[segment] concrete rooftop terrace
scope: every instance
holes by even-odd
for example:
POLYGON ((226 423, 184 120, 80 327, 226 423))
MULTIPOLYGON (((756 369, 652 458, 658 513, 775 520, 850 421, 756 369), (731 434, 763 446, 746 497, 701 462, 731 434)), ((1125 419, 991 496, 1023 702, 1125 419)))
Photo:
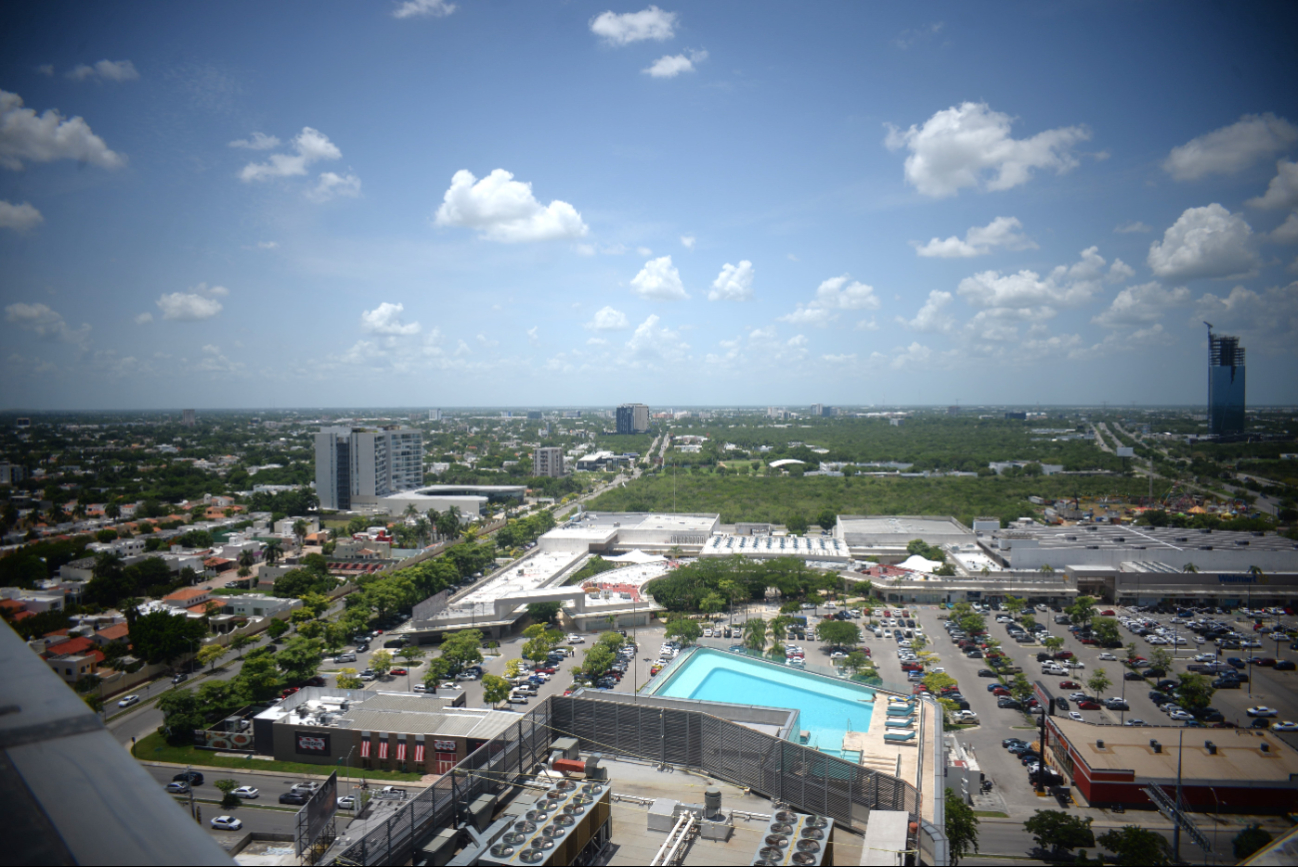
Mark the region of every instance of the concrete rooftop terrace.
POLYGON ((532 555, 511 565, 453 602, 438 618, 465 616, 477 606, 480 611, 493 614, 496 600, 530 592, 546 586, 583 555, 566 551, 539 551, 532 555))
POLYGON ((1183 762, 1183 779, 1187 781, 1222 780, 1261 782, 1288 782, 1291 776, 1298 773, 1298 752, 1277 738, 1251 729, 1183 729, 1172 727, 1138 727, 1102 726, 1056 717, 1051 721, 1068 740, 1075 751, 1090 768, 1098 770, 1130 770, 1140 778, 1176 779, 1178 760, 1177 736, 1185 733, 1180 758, 1183 762), (1150 740, 1158 740, 1162 753, 1154 753, 1150 740), (1218 751, 1211 755, 1204 744, 1210 740, 1218 751), (1266 753, 1260 749, 1264 743, 1270 748, 1266 753), (1104 742, 1103 750, 1097 746, 1097 739, 1104 742))
POLYGON ((905 545, 911 540, 919 538, 931 544, 961 543, 974 541, 974 533, 951 517, 929 516, 839 516, 834 535, 852 546, 872 546, 905 545))

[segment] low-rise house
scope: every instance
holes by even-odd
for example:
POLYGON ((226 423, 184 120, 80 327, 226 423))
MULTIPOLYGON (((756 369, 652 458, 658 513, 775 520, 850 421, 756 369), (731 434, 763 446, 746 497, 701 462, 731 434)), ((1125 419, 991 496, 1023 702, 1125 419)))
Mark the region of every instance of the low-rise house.
POLYGON ((223 613, 243 617, 272 617, 291 610, 302 607, 301 599, 287 599, 255 593, 249 593, 231 597, 224 600, 223 613))
POLYGON ((211 591, 205 588, 193 587, 191 588, 183 588, 163 597, 161 602, 173 608, 192 610, 196 606, 202 606, 211 600, 211 591))

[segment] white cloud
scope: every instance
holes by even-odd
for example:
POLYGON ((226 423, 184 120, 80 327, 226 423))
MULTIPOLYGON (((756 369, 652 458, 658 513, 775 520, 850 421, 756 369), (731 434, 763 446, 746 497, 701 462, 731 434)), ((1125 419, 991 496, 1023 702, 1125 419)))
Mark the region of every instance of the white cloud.
POLYGON ((486 337, 485 333, 478 333, 475 338, 478 343, 485 348, 493 348, 499 345, 499 341, 486 337))
POLYGON ((924 27, 904 30, 893 40, 893 44, 901 50, 905 50, 938 34, 944 28, 944 22, 938 21, 924 27))
POLYGON ((918 256, 943 258, 972 257, 990 254, 993 247, 1004 247, 1012 250, 1035 249, 1038 245, 1019 231, 1022 227, 1020 221, 1013 217, 998 217, 985 227, 971 227, 963 240, 953 235, 944 240, 934 237, 928 243, 921 246, 914 242, 918 256))
POLYGON ((1163 163, 1163 168, 1177 181, 1196 180, 1208 174, 1233 174, 1251 166, 1258 160, 1286 150, 1298 139, 1298 128, 1270 112, 1260 115, 1245 115, 1236 123, 1201 136, 1173 149, 1163 163))
POLYGON ((92 65, 81 64, 64 74, 66 78, 79 81, 91 78, 119 82, 136 80, 140 77, 132 62, 128 60, 114 62, 104 59, 92 65))
POLYGON ((245 182, 258 181, 279 177, 299 176, 307 174, 307 165, 320 160, 332 160, 341 158, 342 153, 329 139, 326 135, 311 127, 304 127, 301 133, 293 139, 292 144, 295 154, 272 154, 266 163, 250 163, 241 170, 239 176, 245 182))
POLYGON ((361 315, 361 324, 362 332, 396 336, 407 336, 419 333, 421 329, 419 322, 405 323, 401 322, 401 315, 404 310, 404 304, 398 303, 382 302, 378 307, 370 311, 363 311, 361 315))
POLYGON ((539 326, 534 326, 526 331, 526 332, 530 342, 534 345, 539 344, 539 326))
POLYGON ((921 127, 913 125, 905 132, 889 123, 885 146, 894 151, 904 147, 911 151, 905 162, 905 178, 922 194, 935 197, 954 196, 964 187, 978 187, 981 183, 987 190, 1004 190, 1028 182, 1034 168, 1052 168, 1061 173, 1076 167, 1078 162, 1071 152, 1072 145, 1090 138, 1090 131, 1083 125, 1044 131, 1029 139, 1015 140, 1010 133, 1012 119, 1009 115, 991 110, 986 103, 966 103, 937 112, 921 127))
POLYGON ((315 202, 324 202, 337 197, 356 197, 360 195, 361 187, 361 181, 357 176, 351 173, 341 176, 333 172, 322 172, 316 187, 306 193, 307 197, 315 202))
POLYGON ((932 290, 925 303, 920 309, 914 319, 908 321, 902 317, 897 317, 897 321, 912 329, 921 331, 944 332, 950 331, 954 326, 954 321, 946 310, 955 297, 951 293, 937 290, 932 290))
POLYGON ((400 19, 415 17, 444 17, 450 15, 457 9, 456 5, 445 0, 406 0, 393 11, 393 17, 400 19))
POLYGON ((714 282, 708 296, 709 300, 748 301, 752 296, 752 285, 754 274, 754 269, 751 262, 743 259, 737 266, 727 262, 714 282))
POLYGON ((1115 258, 1106 277, 1109 282, 1121 282, 1131 278, 1135 275, 1134 269, 1129 266, 1119 258, 1115 258))
POLYGON ((1298 207, 1298 162, 1280 160, 1277 164, 1277 176, 1271 180, 1264 195, 1248 200, 1247 204, 1253 207, 1273 209, 1298 207))
POLYGON ((259 249, 264 249, 268 250, 272 249, 276 249, 280 246, 278 241, 264 241, 256 243, 259 249))
POLYGON ((79 329, 71 329, 61 315, 43 303, 32 304, 20 302, 5 306, 6 320, 34 333, 43 339, 60 341, 76 345, 83 351, 88 350, 90 326, 84 323, 79 329))
POLYGON ((644 246, 640 246, 635 249, 638 256, 647 258, 653 254, 652 249, 644 246))
POLYGON ((856 361, 857 357, 857 353, 846 353, 844 354, 826 354, 821 356, 822 360, 832 364, 850 364, 856 361))
POLYGON ((1250 347, 1291 353, 1298 350, 1298 281, 1283 287, 1271 287, 1259 293, 1236 285, 1225 299, 1206 292, 1195 304, 1195 319, 1211 321, 1222 331, 1243 332, 1250 347))
POLYGON ((235 140, 228 143, 228 147, 255 150, 266 150, 278 147, 281 143, 280 139, 272 135, 268 135, 255 130, 248 139, 235 140))
POLYGON ((897 370, 922 364, 928 361, 932 354, 931 349, 914 341, 909 347, 895 351, 888 364, 892 369, 897 370))
POLYGON ((678 331, 673 331, 665 326, 659 327, 660 317, 655 314, 650 316, 636 328, 632 336, 626 344, 631 360, 652 363, 656 361, 668 362, 681 360, 688 354, 689 346, 683 339, 678 331))
POLYGON ((200 321, 209 319, 215 316, 223 309, 223 305, 214 299, 195 292, 186 293, 175 292, 161 295, 155 303, 162 311, 164 320, 185 321, 200 321))
POLYGON ((43 222, 44 219, 39 210, 27 202, 17 205, 11 203, 7 201, 0 200, 0 228, 5 228, 23 232, 43 222))
POLYGON ((1252 231, 1241 215, 1231 213, 1219 204, 1214 203, 1204 207, 1187 209, 1165 233, 1163 241, 1151 243, 1147 261, 1155 275, 1163 279, 1176 281, 1200 278, 1221 278, 1244 275, 1255 270, 1258 258, 1252 247, 1252 231))
POLYGON ((1153 230, 1151 227, 1139 221, 1131 221, 1119 225, 1114 228, 1114 232, 1119 233, 1147 233, 1153 230))
POLYGON ((585 328, 597 331, 612 331, 626 329, 629 325, 628 319, 624 313, 609 306, 605 307, 596 312, 591 322, 585 324, 585 328))
POLYGON ((35 162, 48 162, 59 159, 69 159, 110 169, 120 168, 126 164, 125 157, 109 149, 101 138, 93 133, 87 123, 80 117, 65 119, 53 108, 38 116, 33 109, 23 107, 23 99, 16 94, 0 90, 0 165, 13 170, 22 170, 24 160, 35 162))
POLYGON ((696 242, 696 237, 689 235, 682 235, 680 239, 681 244, 688 249, 693 249, 696 242))
MULTIPOLYGON (((1057 266, 1044 278, 1034 271, 1028 270, 1003 274, 997 271, 980 272, 961 281, 956 292, 974 306, 992 309, 1022 310, 1036 307, 1075 306, 1088 302, 1101 291, 1106 260, 1098 254, 1098 248, 1091 247, 1081 252, 1079 261, 1070 266, 1057 266)), ((1131 270, 1124 265, 1118 268, 1120 260, 1116 260, 1109 273, 1110 279, 1131 270)))
POLYGON ((1164 317, 1170 308, 1188 303, 1190 299, 1190 291, 1184 287, 1166 289, 1157 281, 1122 289, 1108 308, 1093 318, 1092 322, 1110 328, 1134 327, 1156 323, 1164 317))
POLYGON ((880 330, 880 326, 874 318, 858 321, 855 327, 855 330, 866 331, 876 331, 880 330))
POLYGON ((778 321, 786 322, 796 325, 807 325, 822 327, 837 318, 836 314, 825 308, 813 304, 798 304, 796 309, 792 313, 777 317, 778 321))
POLYGON ((600 37, 608 44, 621 46, 644 40, 664 41, 674 37, 677 14, 672 12, 667 12, 652 5, 646 9, 638 12, 617 14, 607 10, 590 21, 590 31, 600 37))
POLYGON ((515 181, 511 172, 497 168, 480 181, 468 170, 457 171, 435 216, 435 224, 442 226, 465 226, 479 230, 484 239, 507 243, 583 237, 588 233, 588 228, 572 205, 556 199, 545 207, 534 197, 530 183, 515 181))
POLYGON ((151 323, 153 320, 153 315, 149 312, 143 312, 135 317, 134 321, 140 325, 151 323))
POLYGON ((648 300, 666 301, 675 300, 683 300, 689 297, 683 286, 678 269, 672 265, 671 255, 649 260, 637 275, 631 281, 631 288, 637 295, 648 300))
POLYGON ((1274 243, 1290 244, 1294 243, 1298 243, 1298 210, 1290 213, 1285 222, 1268 235, 1268 240, 1274 243))
POLYGON ((881 303, 871 286, 855 281, 849 282, 851 275, 846 274, 823 281, 817 289, 817 297, 813 303, 824 308, 849 310, 862 309, 879 309, 881 303))
POLYGON ((201 283, 196 288, 197 291, 204 292, 210 296, 225 297, 229 296, 229 291, 225 286, 215 285, 209 288, 205 283, 201 283))
POLYGON ((54 66, 51 64, 43 64, 36 67, 37 72, 48 77, 52 77, 54 73, 54 66))
POLYGON ((695 71, 695 65, 701 63, 707 59, 709 53, 705 50, 690 50, 685 54, 663 56, 641 71, 655 78, 673 78, 683 73, 695 71))

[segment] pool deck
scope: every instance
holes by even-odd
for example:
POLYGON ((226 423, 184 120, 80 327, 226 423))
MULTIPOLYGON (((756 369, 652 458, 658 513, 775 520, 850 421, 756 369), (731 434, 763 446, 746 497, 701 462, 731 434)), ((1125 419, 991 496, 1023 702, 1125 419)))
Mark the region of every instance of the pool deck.
POLYGON ((900 778, 918 788, 921 780, 931 781, 935 751, 934 730, 930 717, 933 711, 929 706, 916 709, 920 720, 916 728, 917 739, 904 743, 892 743, 884 740, 884 734, 889 730, 885 724, 888 718, 886 707, 888 693, 881 691, 876 694, 878 703, 866 731, 846 733, 843 742, 843 751, 859 751, 861 765, 875 771, 900 778), (897 773, 897 759, 901 757, 901 772, 897 773), (923 768, 921 768, 921 742, 922 744, 923 768))

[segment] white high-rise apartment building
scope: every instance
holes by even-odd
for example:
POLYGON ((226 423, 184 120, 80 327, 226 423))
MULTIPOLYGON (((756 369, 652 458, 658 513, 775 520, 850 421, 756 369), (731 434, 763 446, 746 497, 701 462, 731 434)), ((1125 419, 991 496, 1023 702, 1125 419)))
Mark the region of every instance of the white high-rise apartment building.
POLYGON ((323 429, 315 435, 316 455, 316 490, 321 509, 350 510, 352 497, 381 497, 423 485, 423 451, 421 434, 415 429, 395 427, 375 429, 332 427, 323 429))
POLYGON ((564 476, 564 461, 563 450, 559 447, 537 447, 534 452, 533 458, 534 464, 534 476, 559 477, 564 476))

